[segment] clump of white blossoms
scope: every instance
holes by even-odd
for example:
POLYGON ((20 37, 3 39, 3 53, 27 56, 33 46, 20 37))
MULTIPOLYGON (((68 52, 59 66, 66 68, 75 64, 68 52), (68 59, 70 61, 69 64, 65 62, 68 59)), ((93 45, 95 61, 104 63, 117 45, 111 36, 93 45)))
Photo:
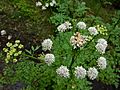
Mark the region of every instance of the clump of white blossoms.
POLYGON ((55 0, 52 0, 52 1, 44 3, 44 4, 41 2, 40 1, 36 2, 36 5, 37 7, 42 6, 42 10, 46 10, 49 6, 53 7, 54 6, 57 4, 55 0))
POLYGON ((56 5, 56 1, 54 0, 51 1, 53 2, 50 2, 50 6, 52 6, 56 5))
POLYGON ((36 6, 42 6, 42 3, 38 1, 37 3, 36 1, 36 6))
POLYGON ((44 6, 42 6, 42 10, 46 10, 47 8, 44 6))
POLYGON ((107 65, 106 58, 102 57, 98 58, 97 62, 100 69, 105 69, 107 65))
POLYGON ((67 66, 65 66, 61 65, 56 71, 56 73, 62 77, 69 78, 70 74, 69 73, 69 69, 68 71, 67 66))
POLYGON ((48 64, 49 67, 54 61, 55 63, 55 58, 53 54, 46 54, 45 57, 45 63, 48 64))
POLYGON ((98 33, 97 29, 94 27, 89 27, 88 30, 89 31, 91 35, 97 35, 98 33))
POLYGON ((6 31, 4 30, 2 30, 1 33, 2 36, 6 34, 6 31))
POLYGON ((98 51, 103 54, 104 54, 106 49, 108 45, 106 40, 104 39, 100 39, 96 42, 98 42, 96 46, 95 46, 98 51))
POLYGON ((57 27, 57 28, 59 32, 64 32, 68 29, 71 29, 72 27, 70 22, 66 22, 62 24, 57 27))
POLYGON ((96 79, 98 75, 98 72, 96 68, 94 67, 92 68, 90 67, 87 72, 89 78, 92 80, 96 79))
POLYGON ((86 29, 86 24, 83 22, 78 22, 77 25, 78 28, 81 29, 86 29))
POLYGON ((47 50, 51 50, 53 42, 52 43, 51 39, 45 39, 42 43, 42 50, 47 51, 47 50))
POLYGON ((86 74, 86 71, 82 66, 78 67, 79 66, 75 67, 75 72, 74 70, 75 75, 77 78, 81 78, 81 79, 85 78, 86 74))
POLYGON ((71 45, 74 46, 74 49, 78 47, 82 47, 84 43, 85 44, 87 40, 87 37, 81 35, 79 34, 81 33, 77 32, 73 35, 75 36, 71 36, 70 41, 71 45))

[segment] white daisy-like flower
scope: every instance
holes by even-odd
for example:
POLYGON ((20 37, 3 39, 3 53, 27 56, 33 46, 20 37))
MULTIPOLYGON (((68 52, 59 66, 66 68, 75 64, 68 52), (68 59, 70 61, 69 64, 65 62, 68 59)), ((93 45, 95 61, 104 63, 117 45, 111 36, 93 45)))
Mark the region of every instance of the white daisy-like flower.
POLYGON ((89 78, 92 80, 96 79, 98 75, 98 72, 96 68, 95 67, 91 68, 93 67, 90 67, 87 72, 89 78))
POLYGON ((46 10, 47 8, 44 6, 42 6, 42 10, 46 10))
POLYGON ((98 58, 97 62, 100 69, 105 69, 107 65, 106 58, 102 57, 98 58))
POLYGON ((86 71, 82 66, 78 67, 79 66, 75 67, 75 72, 74 70, 75 75, 77 78, 81 78, 81 79, 85 78, 86 74, 86 71))
POLYGON ((64 32, 68 29, 69 29, 73 28, 71 27, 71 23, 70 22, 66 22, 62 24, 57 27, 58 31, 60 32, 64 32))
POLYGON ((87 41, 87 37, 86 37, 79 34, 81 33, 77 32, 73 35, 75 36, 71 36, 70 41, 71 45, 75 48, 74 49, 78 47, 82 47, 86 42, 87 41))
POLYGON ((69 78, 70 77, 69 70, 68 71, 67 66, 65 66, 61 65, 56 71, 56 73, 62 77, 69 78))
POLYGON ((55 63, 55 58, 53 54, 46 54, 45 57, 45 63, 48 64, 49 67, 54 61, 55 63))
POLYGON ((47 3, 46 2, 45 7, 49 7, 49 3, 47 3))
POLYGON ((47 50, 51 50, 53 42, 52 43, 51 39, 45 39, 42 43, 42 50, 47 51, 47 50))
POLYGON ((106 40, 104 39, 99 39, 97 45, 95 46, 98 52, 101 52, 99 53, 104 54, 106 49, 108 45, 106 40))
POLYGON ((97 29, 94 27, 89 27, 88 30, 89 31, 91 35, 97 35, 98 33, 97 29))
POLYGON ((1 33, 2 36, 6 34, 6 31, 4 30, 2 30, 1 33))
POLYGON ((42 6, 42 3, 38 1, 37 3, 36 1, 36 6, 42 6))
POLYGON ((77 25, 78 28, 81 29, 86 29, 86 24, 83 22, 78 22, 77 25))

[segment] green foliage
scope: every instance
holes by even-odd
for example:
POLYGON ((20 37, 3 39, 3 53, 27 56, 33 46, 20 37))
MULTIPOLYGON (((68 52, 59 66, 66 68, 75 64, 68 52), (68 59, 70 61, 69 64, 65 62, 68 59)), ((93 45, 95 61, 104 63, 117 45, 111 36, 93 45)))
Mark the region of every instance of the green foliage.
POLYGON ((11 65, 7 67, 6 68, 4 71, 4 75, 2 80, 0 81, 4 84, 14 84, 18 81, 19 81, 23 83, 24 83, 27 88, 30 87, 32 87, 28 90, 32 90, 31 88, 39 89, 43 90, 49 85, 50 85, 51 80, 54 74, 51 73, 54 73, 53 70, 46 65, 40 64, 42 63, 38 64, 34 63, 33 61, 25 60, 23 61, 25 62, 19 62, 15 65, 11 65))
POLYGON ((81 17, 79 18, 83 18, 85 16, 88 9, 85 5, 85 2, 83 2, 76 0, 77 1, 69 0, 64 0, 58 3, 57 11, 54 12, 54 16, 51 16, 50 18, 51 22, 57 26, 62 23, 69 20, 70 21, 73 19, 81 17))
POLYGON ((13 14, 13 18, 23 17, 28 18, 30 18, 34 20, 37 20, 38 16, 39 10, 37 10, 37 7, 36 9, 34 3, 36 2, 31 2, 28 0, 11 0, 12 4, 13 2, 14 7, 16 7, 16 9, 14 13, 13 14))
POLYGON ((64 22, 65 21, 71 20, 71 18, 66 15, 65 15, 58 13, 59 14, 55 13, 54 16, 50 17, 51 22, 57 26, 58 25, 64 22))
MULTIPOLYGON (((119 74, 120 70, 119 69, 120 63, 119 58, 120 60, 120 39, 119 41, 120 33, 119 23, 120 21, 120 16, 119 11, 116 15, 111 22, 107 24, 105 23, 103 18, 97 16, 98 12, 99 12, 100 4, 96 3, 97 1, 93 0, 91 0, 95 2, 89 3, 92 1, 88 0, 87 0, 88 2, 92 7, 96 7, 94 5, 98 6, 97 10, 95 8, 96 16, 94 14, 91 14, 90 9, 86 7, 85 3, 80 0, 57 0, 58 4, 56 9, 54 9, 53 16, 50 17, 51 22, 57 26, 62 23, 66 21, 68 21, 72 22, 73 26, 72 30, 70 30, 66 32, 61 32, 56 35, 56 37, 53 37, 53 47, 51 52, 55 55, 55 61, 51 66, 47 66, 43 61, 44 57, 44 53, 49 53, 47 52, 43 52, 42 54, 38 54, 34 53, 41 47, 37 46, 35 47, 31 46, 31 49, 24 52, 23 53, 19 50, 23 47, 17 39, 14 44, 10 43, 7 43, 7 47, 2 50, 6 53, 6 62, 7 64, 11 60, 15 62, 16 60, 14 59, 19 59, 19 55, 20 54, 22 53, 22 57, 20 58, 22 61, 14 64, 12 63, 6 65, 4 71, 2 75, 0 75, 0 81, 1 85, 14 84, 17 82, 21 82, 25 84, 24 90, 88 90, 92 89, 90 80, 87 78, 81 79, 77 79, 74 75, 74 71, 76 66, 83 66, 87 71, 89 67, 94 67, 98 68, 96 60, 101 56, 104 56, 107 60, 107 68, 103 70, 98 69, 99 73, 97 79, 97 80, 103 82, 104 84, 111 85, 115 85, 117 88, 119 84, 119 78, 120 78, 119 74), (70 39, 72 35, 73 36, 76 31, 78 32, 82 35, 87 35, 89 40, 88 41, 82 48, 73 49, 73 47, 70 43, 70 39), (91 36, 88 32, 88 30, 80 30, 76 28, 76 23, 79 21, 83 21, 87 22, 87 26, 95 26, 98 30, 99 34, 95 36, 91 36), (99 54, 95 47, 96 43, 99 38, 103 38, 107 39, 108 43, 108 47, 106 51, 106 54, 103 55, 99 54), (62 65, 67 66, 70 71, 70 78, 63 78, 56 74, 56 69, 60 67, 62 65), (39 63, 37 62, 35 61, 39 61, 39 63), (27 52, 28 54, 25 53, 27 52)), ((16 9, 13 15, 13 19, 19 16, 21 16, 35 20, 37 20, 40 14, 39 13, 38 15, 39 11, 35 6, 35 2, 34 1, 24 0, 10 0, 16 9)), ((37 24, 40 25, 45 18, 41 17, 37 24)), ((0 57, 4 60, 3 54, 4 53, 0 53, 0 57)), ((40 32, 38 27, 36 28, 37 32, 36 33, 40 32)), ((44 2, 48 2, 50 0, 44 0, 44 2)), ((34 23, 34 28, 36 25, 36 23, 34 23)))

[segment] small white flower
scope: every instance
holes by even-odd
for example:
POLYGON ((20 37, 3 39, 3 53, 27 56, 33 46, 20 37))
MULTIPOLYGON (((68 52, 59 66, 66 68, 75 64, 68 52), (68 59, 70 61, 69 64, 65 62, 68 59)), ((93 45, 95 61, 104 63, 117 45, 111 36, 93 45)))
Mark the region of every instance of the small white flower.
POLYGON ((75 67, 75 72, 74 70, 75 75, 77 78, 81 78, 81 79, 85 78, 86 74, 86 71, 82 66, 78 67, 79 66, 75 67))
POLYGON ((69 78, 70 74, 69 73, 69 69, 68 71, 67 66, 65 66, 61 65, 56 71, 56 73, 62 77, 69 78))
POLYGON ((67 22, 64 23, 64 25, 65 25, 67 29, 71 29, 72 28, 71 23, 67 21, 67 22))
POLYGON ((52 2, 50 2, 50 6, 54 6, 54 3, 52 2))
POLYGON ((42 6, 42 10, 46 10, 47 8, 44 6, 42 6))
POLYGON ((8 39, 9 41, 12 37, 12 35, 8 35, 8 39))
POLYGON ((100 59, 99 57, 97 62, 100 69, 105 69, 107 65, 106 58, 102 57, 100 57, 100 59))
POLYGON ((55 63, 55 58, 53 54, 46 54, 45 57, 45 63, 48 64, 49 67, 54 61, 55 63))
POLYGON ((58 31, 60 32, 64 32, 68 29, 69 29, 73 28, 71 27, 71 23, 70 22, 66 22, 62 24, 57 27, 58 31))
POLYGON ((56 1, 54 0, 52 0, 52 2, 55 6, 56 5, 56 1))
POLYGON ((108 45, 106 40, 104 39, 99 39, 97 45, 95 46, 98 51, 99 52, 103 54, 104 54, 106 49, 108 45))
POLYGON ((89 27, 88 30, 89 31, 91 35, 97 35, 98 33, 97 29, 94 27, 89 27))
POLYGON ((89 78, 92 80, 96 79, 98 75, 98 72, 96 68, 94 67, 92 68, 90 67, 87 72, 89 78))
POLYGON ((45 39, 42 43, 42 50, 47 51, 47 50, 51 50, 53 42, 49 39, 45 39))
POLYGON ((86 29, 86 24, 83 22, 78 22, 77 25, 78 28, 81 29, 86 29))
POLYGON ((1 33, 2 36, 6 34, 6 31, 4 30, 2 30, 1 33))
POLYGON ((59 32, 63 32, 67 29, 65 25, 63 24, 62 24, 57 27, 57 28, 59 32))
POLYGON ((36 6, 42 6, 42 3, 38 1, 37 3, 36 1, 36 6))
POLYGON ((47 7, 49 7, 49 4, 47 3, 44 5, 47 7))

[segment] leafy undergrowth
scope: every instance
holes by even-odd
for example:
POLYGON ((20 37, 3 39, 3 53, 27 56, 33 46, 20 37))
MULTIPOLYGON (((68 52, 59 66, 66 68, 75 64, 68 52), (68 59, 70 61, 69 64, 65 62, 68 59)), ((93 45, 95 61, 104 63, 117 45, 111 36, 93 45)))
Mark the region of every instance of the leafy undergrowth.
MULTIPOLYGON (((0 0, 0 24, 1 30, 5 30, 7 34, 0 36, 0 68, 0 89, 11 90, 71 90, 87 90, 96 89, 95 86, 98 83, 104 86, 97 90, 111 89, 115 89, 119 88, 119 81, 120 75, 119 77, 120 60, 119 62, 120 56, 120 22, 120 11, 113 8, 111 9, 111 5, 109 8, 105 8, 106 3, 100 1, 98 2, 91 0, 56 0, 57 3, 55 7, 50 6, 46 10, 42 10, 40 5, 40 7, 35 6, 37 1, 33 0, 0 0), (104 38, 105 42, 105 49, 102 53, 98 52, 102 50, 96 50, 96 45, 99 38, 104 38), (100 57, 104 58, 107 64, 105 64, 104 69, 99 68, 97 61, 100 57), (93 72, 95 75, 92 80, 88 74, 88 70, 93 67, 95 68, 96 72, 93 72), (77 68, 81 66, 86 72, 81 79, 81 72, 76 73, 77 68), (87 29, 90 27, 95 27, 98 33, 91 34, 87 29), (77 42, 81 42, 76 45, 75 42, 71 42, 70 38, 73 36, 77 42), (20 45, 18 43, 12 44, 17 41, 25 46, 19 49, 20 45), (82 35, 88 36, 84 44, 83 45, 84 39, 82 35), (83 28, 79 27, 78 22, 82 22, 83 28), (12 39, 8 40, 8 35, 12 35, 12 39), (59 69, 62 67, 63 71, 59 69), (110 86, 110 88, 107 87, 110 86)), ((45 3, 49 3, 51 0, 39 0, 45 3)), ((99 86, 96 88, 100 88, 99 86)))

